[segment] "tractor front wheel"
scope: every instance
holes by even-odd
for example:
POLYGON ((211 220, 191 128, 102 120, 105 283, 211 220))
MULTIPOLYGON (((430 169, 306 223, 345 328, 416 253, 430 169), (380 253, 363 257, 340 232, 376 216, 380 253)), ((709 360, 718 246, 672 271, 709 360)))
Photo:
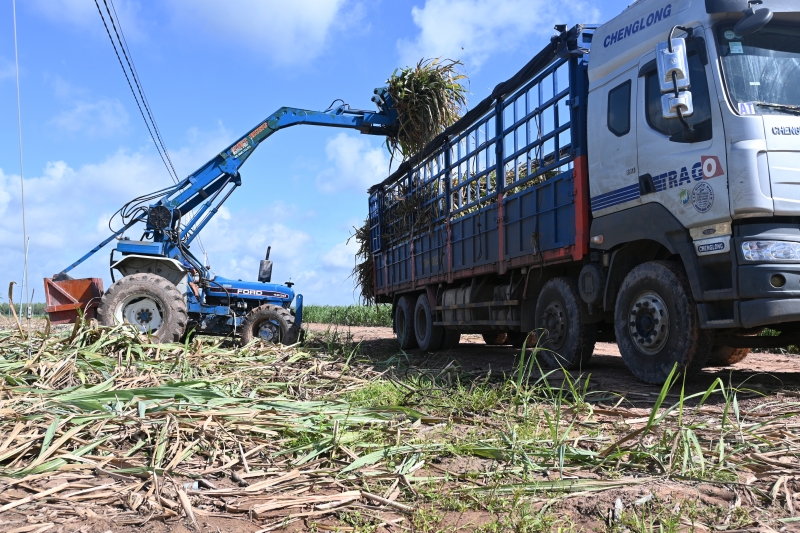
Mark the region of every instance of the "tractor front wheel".
POLYGON ((268 343, 289 345, 296 343, 300 333, 294 323, 294 317, 288 309, 276 305, 264 304, 247 313, 242 324, 242 345, 249 344, 257 339, 268 343))
POLYGON ((294 317, 289 309, 269 304, 265 304, 254 309, 247 314, 242 325, 241 336, 242 345, 246 345, 256 339, 269 343, 289 345, 295 344, 299 337, 299 328, 295 326, 294 317))

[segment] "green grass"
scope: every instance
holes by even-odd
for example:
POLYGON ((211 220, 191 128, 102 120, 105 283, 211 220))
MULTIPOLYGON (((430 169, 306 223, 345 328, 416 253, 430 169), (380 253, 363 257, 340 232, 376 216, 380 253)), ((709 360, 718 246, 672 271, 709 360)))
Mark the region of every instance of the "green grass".
POLYGON ((391 304, 379 304, 374 306, 360 306, 356 305, 346 306, 306 305, 303 309, 303 321, 309 323, 320 323, 349 326, 382 327, 392 327, 391 304))

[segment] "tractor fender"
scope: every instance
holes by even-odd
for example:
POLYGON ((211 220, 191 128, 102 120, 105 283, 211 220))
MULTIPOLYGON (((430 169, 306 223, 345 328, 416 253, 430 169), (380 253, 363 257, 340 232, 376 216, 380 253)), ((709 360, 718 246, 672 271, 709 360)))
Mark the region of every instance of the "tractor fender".
POLYGON ((188 279, 189 275, 188 271, 178 260, 166 257, 157 257, 146 255, 129 254, 125 256, 115 263, 111 265, 111 268, 118 271, 123 276, 127 276, 138 273, 150 273, 161 276, 171 282, 182 294, 186 294, 188 290, 188 279))

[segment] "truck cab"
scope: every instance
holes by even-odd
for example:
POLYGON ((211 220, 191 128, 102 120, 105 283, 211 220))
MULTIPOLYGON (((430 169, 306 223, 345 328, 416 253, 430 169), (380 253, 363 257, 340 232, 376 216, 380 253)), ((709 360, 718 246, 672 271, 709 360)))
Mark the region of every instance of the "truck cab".
MULTIPOLYGON (((759 340, 747 339, 768 325, 792 333, 800 319, 800 16, 800 3, 792 0, 641 0, 595 31, 589 64, 589 109, 588 148, 591 215, 590 246, 595 259, 608 271, 603 306, 607 312, 618 311, 614 321, 626 321, 627 305, 616 301, 631 270, 649 261, 670 260, 681 263, 697 310, 698 351, 711 342, 713 350, 755 347, 759 340), (658 61, 659 45, 674 34, 683 42, 687 79, 683 89, 690 94, 691 110, 685 118, 666 118, 662 101, 665 97, 658 61)), ((639 318, 652 322, 664 300, 639 317, 631 308, 629 326, 616 330, 644 353, 670 341, 655 334, 645 335, 639 318)))

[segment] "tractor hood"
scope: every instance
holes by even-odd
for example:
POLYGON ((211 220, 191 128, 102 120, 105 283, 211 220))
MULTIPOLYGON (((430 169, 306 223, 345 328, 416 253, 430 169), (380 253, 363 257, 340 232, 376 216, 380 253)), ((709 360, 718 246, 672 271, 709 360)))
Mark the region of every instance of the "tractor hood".
POLYGON ((233 280, 217 276, 207 291, 214 296, 225 296, 226 294, 236 298, 253 299, 262 299, 267 298, 280 300, 283 302, 291 302, 294 298, 294 291, 289 286, 269 283, 252 282, 237 280, 233 280))

